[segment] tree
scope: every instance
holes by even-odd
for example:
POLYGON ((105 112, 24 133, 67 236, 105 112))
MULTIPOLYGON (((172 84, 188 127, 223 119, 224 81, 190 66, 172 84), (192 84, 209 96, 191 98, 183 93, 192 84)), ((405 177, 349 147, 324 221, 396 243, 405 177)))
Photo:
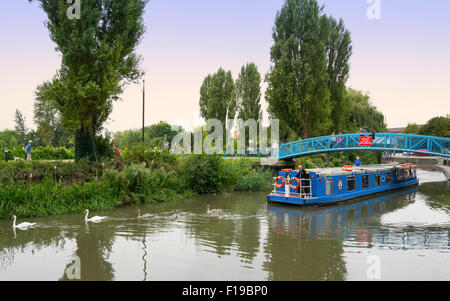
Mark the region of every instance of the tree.
POLYGON ((12 148, 17 145, 16 135, 17 137, 17 135, 15 131, 9 130, 5 130, 1 132, 0 133, 0 151, 3 151, 4 148, 12 148))
MULTIPOLYGON (((178 131, 172 131, 172 126, 166 122, 161 121, 157 124, 152 125, 144 129, 145 140, 144 144, 148 147, 162 147, 165 139, 169 142, 177 135, 179 131, 183 131, 183 128, 178 131)), ((121 132, 117 132, 114 136, 114 142, 116 146, 120 148, 129 147, 142 143, 142 134, 141 130, 128 130, 121 132)))
POLYGON ((404 131, 405 134, 420 134, 420 129, 421 127, 415 123, 409 123, 405 130, 404 131))
POLYGON ((51 101, 40 98, 38 95, 34 105, 34 121, 37 126, 37 130, 36 134, 39 138, 41 145, 48 145, 56 147, 61 146, 68 146, 71 137, 71 133, 63 127, 61 119, 60 112, 53 106, 51 101))
POLYGON ((245 66, 243 66, 236 82, 236 99, 238 114, 238 118, 239 118, 245 121, 251 119, 253 119, 257 121, 262 119, 261 104, 260 105, 261 95, 261 89, 260 85, 261 81, 261 76, 257 69, 256 65, 254 63, 250 63, 245 66))
POLYGON ((166 122, 162 121, 161 121, 157 124, 151 125, 150 127, 146 127, 144 131, 149 140, 151 140, 157 138, 161 138, 165 139, 170 142, 176 136, 178 132, 172 130, 172 126, 166 122))
POLYGON ((306 138, 323 134, 331 127, 330 113, 331 109, 330 102, 330 93, 328 89, 328 82, 326 48, 326 37, 321 20, 321 16, 323 8, 319 6, 316 0, 286 0, 281 10, 277 13, 273 35, 274 44, 271 49, 271 60, 273 65, 266 77, 268 84, 266 96, 269 106, 268 110, 272 116, 281 120, 299 135, 306 138))
POLYGON ((143 15, 147 0, 101 0, 81 1, 81 19, 69 19, 66 14, 69 7, 64 1, 56 0, 37 0, 48 17, 47 26, 50 33, 50 37, 57 45, 56 49, 62 54, 61 66, 52 81, 41 84, 37 89, 38 97, 52 101, 53 105, 60 112, 64 126, 75 131, 75 151, 77 159, 86 157, 94 161, 98 161, 98 151, 96 144, 103 124, 108 118, 112 110, 113 102, 118 100, 126 83, 137 82, 143 74, 139 68, 141 57, 136 54, 135 50, 144 32, 143 15))
POLYGON ((322 25, 327 36, 326 49, 326 53, 328 64, 327 70, 328 76, 328 88, 330 92, 331 110, 331 116, 333 124, 333 128, 336 132, 344 128, 347 119, 348 111, 348 104, 345 97, 345 85, 348 79, 350 67, 349 62, 352 52, 350 32, 346 30, 342 19, 340 19, 338 23, 332 16, 328 17, 324 15, 322 18, 322 25))
POLYGON ((439 137, 450 138, 450 118, 444 117, 435 117, 431 119, 420 129, 420 134, 422 135, 433 136, 439 137))
POLYGON ((349 118, 346 127, 348 132, 357 132, 361 128, 362 128, 368 131, 382 132, 386 132, 386 127, 384 115, 373 106, 370 101, 370 96, 354 89, 348 88, 345 95, 346 100, 349 104, 349 118))
POLYGON ((15 115, 15 119, 14 117, 15 125, 16 139, 18 144, 22 145, 26 144, 27 140, 27 137, 28 129, 25 124, 26 120, 22 113, 17 109, 16 108, 15 115))
POLYGON ((205 120, 212 119, 217 119, 221 121, 223 126, 225 126, 227 118, 234 119, 236 111, 236 99, 234 95, 234 81, 230 71, 226 72, 224 69, 220 68, 215 74, 206 76, 200 89, 200 98, 199 103, 201 115, 205 120))

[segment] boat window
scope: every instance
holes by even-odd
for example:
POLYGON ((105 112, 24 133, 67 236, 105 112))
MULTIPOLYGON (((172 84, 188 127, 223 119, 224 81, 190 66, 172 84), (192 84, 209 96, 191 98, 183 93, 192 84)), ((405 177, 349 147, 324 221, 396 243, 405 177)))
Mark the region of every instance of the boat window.
POLYGON ((347 178, 347 191, 351 191, 355 190, 355 177, 353 176, 347 178))
POLYGON ((375 176, 375 186, 379 186, 381 183, 381 175, 378 173, 376 173, 375 176))
POLYGON ((391 184, 391 172, 386 172, 386 184, 391 184))
POLYGON ((363 175, 362 178, 362 188, 368 188, 369 186, 369 175, 363 175))
POLYGON ((331 179, 326 179, 326 194, 328 195, 332 195, 333 193, 333 180, 331 179))

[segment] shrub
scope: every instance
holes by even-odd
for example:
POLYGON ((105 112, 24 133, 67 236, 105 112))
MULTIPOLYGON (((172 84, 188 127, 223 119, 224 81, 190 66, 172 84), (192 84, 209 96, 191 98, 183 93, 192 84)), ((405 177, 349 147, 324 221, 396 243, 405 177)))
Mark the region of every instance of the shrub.
MULTIPOLYGON (((71 160, 75 158, 74 151, 71 149, 69 150, 63 147, 55 147, 46 146, 42 147, 32 147, 32 156, 33 160, 71 160)), ((13 161, 14 157, 25 159, 26 155, 24 147, 17 145, 13 149, 9 149, 9 159, 13 161)))
POLYGON ((168 170, 175 166, 177 160, 176 156, 171 153, 167 150, 157 149, 150 149, 145 145, 139 144, 127 149, 123 150, 121 156, 122 162, 126 165, 136 164, 140 164, 145 163, 147 168, 156 169, 161 169, 168 170))
POLYGON ((203 154, 201 155, 188 155, 182 156, 179 167, 179 172, 184 187, 191 190, 196 193, 214 193, 223 191, 226 178, 224 176, 224 169, 223 160, 220 156, 203 154))

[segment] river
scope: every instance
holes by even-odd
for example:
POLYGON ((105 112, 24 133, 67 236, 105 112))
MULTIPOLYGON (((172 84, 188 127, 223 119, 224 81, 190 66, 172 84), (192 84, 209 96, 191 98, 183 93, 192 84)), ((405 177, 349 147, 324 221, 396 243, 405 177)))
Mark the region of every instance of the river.
POLYGON ((450 280, 450 185, 442 173, 429 170, 419 170, 420 187, 367 198, 336 206, 316 208, 302 208, 268 204, 265 193, 237 193, 201 196, 194 199, 140 206, 142 213, 154 214, 153 219, 137 220, 137 208, 129 207, 90 214, 108 216, 106 222, 85 224, 83 214, 54 216, 39 218, 21 219, 17 222, 38 222, 37 226, 27 230, 12 229, 12 220, 0 220, 0 280, 169 280, 233 280, 443 280, 450 280), (213 208, 220 208, 229 216, 221 217, 206 214, 207 203, 213 208), (187 216, 175 218, 175 210, 189 212, 187 216))

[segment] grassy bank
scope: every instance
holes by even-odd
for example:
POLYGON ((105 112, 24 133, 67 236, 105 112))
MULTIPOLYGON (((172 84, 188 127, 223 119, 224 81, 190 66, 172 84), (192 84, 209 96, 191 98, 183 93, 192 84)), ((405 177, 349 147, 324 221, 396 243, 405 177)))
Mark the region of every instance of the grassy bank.
POLYGON ((12 162, 0 164, 0 217, 7 218, 14 214, 20 217, 40 216, 81 212, 85 209, 96 210, 112 209, 123 206, 166 201, 182 198, 191 198, 199 194, 232 191, 257 191, 271 188, 272 172, 255 167, 248 160, 225 160, 220 156, 196 155, 175 156, 165 151, 150 151, 137 148, 123 153, 122 157, 118 160, 100 164, 85 162, 74 163, 70 162, 51 163, 41 162, 12 162))

